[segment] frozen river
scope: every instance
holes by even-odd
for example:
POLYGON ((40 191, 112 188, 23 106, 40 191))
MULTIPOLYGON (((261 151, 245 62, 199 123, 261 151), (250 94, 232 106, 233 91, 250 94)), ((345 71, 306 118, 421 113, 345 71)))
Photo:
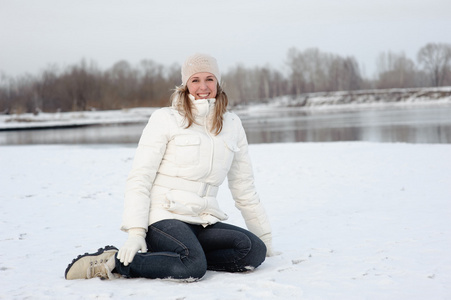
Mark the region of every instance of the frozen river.
POLYGON ((299 142, 362 141, 385 142, 430 143, 451 143, 451 107, 447 106, 441 107, 418 107, 362 110, 327 113, 301 113, 295 110, 287 110, 283 112, 273 111, 264 116, 245 118, 245 126, 251 143, 299 142))
MULTIPOLYGON (((293 108, 274 109, 256 113, 240 114, 250 143, 320 142, 343 141, 401 142, 414 143, 451 143, 451 106, 435 106, 431 107, 411 107, 345 111, 335 112, 307 111, 293 108)), ((146 123, 137 124, 119 125, 89 126, 75 128, 11 131, 0 131, 0 145, 60 144, 136 144, 146 123)))

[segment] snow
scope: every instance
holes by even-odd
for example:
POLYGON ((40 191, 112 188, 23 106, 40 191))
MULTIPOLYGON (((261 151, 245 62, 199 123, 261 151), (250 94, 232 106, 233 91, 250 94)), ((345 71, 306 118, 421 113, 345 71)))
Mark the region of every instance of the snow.
MULTIPOLYGON (((250 146, 258 190, 272 223, 276 256, 270 257, 256 271, 243 274, 233 274, 209 271, 200 282, 186 283, 163 280, 131 279, 101 280, 97 279, 68 281, 64 279, 64 271, 68 263, 79 254, 93 251, 108 244, 120 247, 127 237, 119 229, 122 212, 125 182, 136 148, 122 145, 68 145, 0 146, 0 180, 2 188, 0 195, 0 299, 270 299, 451 299, 451 172, 451 145, 351 142, 329 143, 255 144, 250 146)), ((234 206, 227 188, 223 185, 218 196, 222 207, 230 216, 229 223, 244 226, 241 216, 234 206)))
POLYGON ((338 91, 326 92, 306 93, 295 96, 282 96, 271 99, 265 103, 255 103, 250 106, 239 106, 247 113, 255 113, 261 111, 285 108, 290 109, 297 108, 309 113, 324 113, 359 110, 416 107, 446 106, 451 104, 451 87, 436 87, 432 88, 417 88, 395 89, 362 90, 352 91, 338 91))
POLYGON ((140 123, 146 123, 151 115, 157 108, 144 107, 142 108, 136 108, 117 110, 95 111, 62 112, 54 113, 49 113, 41 112, 37 114, 30 113, 6 115, 0 115, 0 130, 10 130, 36 128, 47 128, 58 127, 79 126, 102 125, 113 124, 140 123))

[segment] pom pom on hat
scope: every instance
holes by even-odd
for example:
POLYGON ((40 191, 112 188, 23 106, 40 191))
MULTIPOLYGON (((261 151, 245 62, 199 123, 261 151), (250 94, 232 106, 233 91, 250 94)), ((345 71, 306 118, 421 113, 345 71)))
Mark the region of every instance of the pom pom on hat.
POLYGON ((219 84, 221 80, 221 77, 216 59, 212 56, 205 54, 197 53, 189 57, 188 57, 182 66, 181 72, 182 78, 182 84, 185 85, 191 76, 197 73, 203 72, 207 72, 211 73, 215 76, 219 84))

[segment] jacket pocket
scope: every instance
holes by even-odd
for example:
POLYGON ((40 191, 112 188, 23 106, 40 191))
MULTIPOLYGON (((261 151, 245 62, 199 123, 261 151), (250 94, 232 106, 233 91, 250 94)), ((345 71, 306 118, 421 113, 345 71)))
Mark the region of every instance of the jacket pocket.
POLYGON ((176 146, 176 163, 183 165, 191 165, 199 163, 200 153, 200 137, 195 135, 181 135, 176 137, 175 137, 174 141, 176 146))
POLYGON ((226 146, 230 151, 235 152, 239 152, 240 150, 240 149, 237 145, 236 141, 230 140, 224 140, 224 142, 226 146))

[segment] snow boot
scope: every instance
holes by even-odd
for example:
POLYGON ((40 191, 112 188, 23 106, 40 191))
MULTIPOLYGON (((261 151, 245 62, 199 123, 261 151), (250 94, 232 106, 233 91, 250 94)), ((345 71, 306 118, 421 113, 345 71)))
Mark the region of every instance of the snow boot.
POLYGON ((112 272, 115 267, 115 255, 119 249, 113 246, 106 246, 103 248, 99 248, 97 252, 89 254, 87 253, 80 255, 71 262, 68 266, 65 271, 65 277, 67 280, 78 279, 88 279, 96 277, 100 277, 102 279, 112 279, 115 277, 112 272))

